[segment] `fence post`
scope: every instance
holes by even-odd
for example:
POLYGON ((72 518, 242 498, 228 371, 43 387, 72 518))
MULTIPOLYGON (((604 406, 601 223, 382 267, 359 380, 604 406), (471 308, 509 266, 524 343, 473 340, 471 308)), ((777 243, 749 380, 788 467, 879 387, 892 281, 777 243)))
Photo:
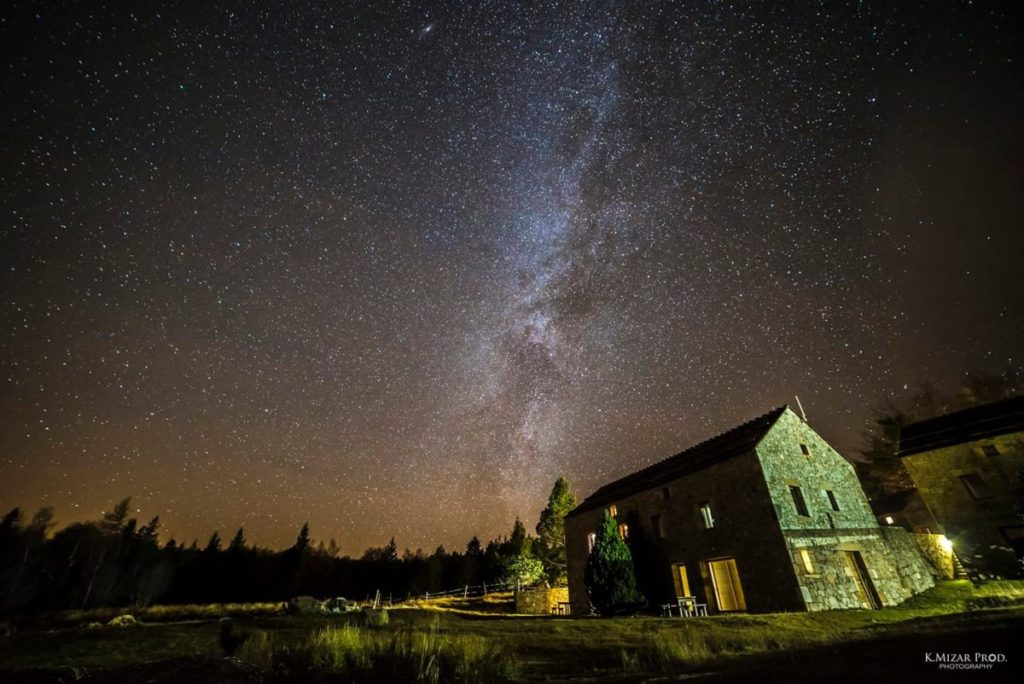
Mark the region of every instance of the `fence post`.
POLYGON ((468 585, 466 585, 464 589, 464 596, 463 594, 464 599, 468 597, 468 585))
POLYGON ((487 594, 487 585, 485 581, 483 584, 483 595, 486 596, 487 594))
POLYGON ((429 598, 429 592, 428 590, 425 594, 424 600, 428 600, 429 598))

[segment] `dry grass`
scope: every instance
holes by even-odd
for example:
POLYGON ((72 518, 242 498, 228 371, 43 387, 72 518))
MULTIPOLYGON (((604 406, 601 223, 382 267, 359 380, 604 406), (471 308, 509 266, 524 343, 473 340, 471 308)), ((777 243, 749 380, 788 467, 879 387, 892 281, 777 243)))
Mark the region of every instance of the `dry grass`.
POLYGON ((517 674, 515 659, 507 646, 497 645, 481 637, 445 633, 435 620, 428 630, 406 629, 398 631, 362 628, 351 625, 324 628, 311 633, 304 643, 296 645, 279 645, 266 632, 254 634, 243 646, 239 655, 240 659, 267 672, 286 677, 300 677, 313 673, 328 673, 359 681, 394 682, 498 682, 515 681, 517 674))
MULTIPOLYGON (((1024 582, 990 582, 978 587, 961 581, 944 583, 898 607, 874 611, 862 610, 717 616, 705 618, 563 618, 527 617, 487 611, 486 606, 441 599, 428 609, 391 609, 389 626, 382 628, 356 628, 362 615, 290 616, 276 614, 276 604, 236 606, 176 606, 155 608, 159 619, 138 613, 146 624, 134 628, 90 630, 86 629, 26 632, 0 639, 0 667, 118 667, 184 656, 220 657, 216 620, 174 622, 174 618, 238 616, 238 630, 251 634, 238 656, 264 672, 303 673, 371 669, 373 676, 358 676, 359 681, 404 677, 429 681, 436 675, 447 679, 570 678, 672 674, 703 670, 755 654, 950 629, 1024 617, 1024 582), (492 660, 497 671, 481 674, 492 660), (391 659, 401 664, 381 673, 391 659)), ((96 612, 78 613, 79 624, 99 620, 96 612)), ((342 673, 340 680, 356 678, 342 673)))

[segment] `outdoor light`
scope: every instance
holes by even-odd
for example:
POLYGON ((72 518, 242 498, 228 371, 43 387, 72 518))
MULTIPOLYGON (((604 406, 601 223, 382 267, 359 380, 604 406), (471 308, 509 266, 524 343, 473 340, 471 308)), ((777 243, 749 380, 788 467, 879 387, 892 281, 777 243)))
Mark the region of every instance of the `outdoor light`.
POLYGON ((942 549, 947 553, 951 552, 953 548, 953 542, 944 535, 939 535, 939 543, 942 549))
POLYGON ((885 521, 887 525, 893 525, 894 523, 894 518, 891 516, 885 516, 885 521))

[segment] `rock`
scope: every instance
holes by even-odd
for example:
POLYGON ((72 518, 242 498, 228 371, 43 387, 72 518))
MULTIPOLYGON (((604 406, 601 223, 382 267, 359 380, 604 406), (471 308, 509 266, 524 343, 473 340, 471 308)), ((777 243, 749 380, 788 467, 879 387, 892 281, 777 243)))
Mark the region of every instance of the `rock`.
POLYGON ((125 627, 134 626, 138 624, 137 620, 134 616, 127 614, 121 615, 114 618, 107 623, 107 626, 112 627, 125 627))
POLYGON ((288 612, 294 614, 319 614, 327 612, 323 602, 311 596, 298 596, 289 600, 288 605, 288 612))
POLYGON ((356 602, 347 600, 343 597, 336 597, 327 600, 325 603, 325 608, 333 613, 345 613, 355 611, 360 608, 356 602))
POLYGON ((104 625, 99 622, 89 622, 85 627, 85 629, 92 630, 98 629, 102 629, 104 625))

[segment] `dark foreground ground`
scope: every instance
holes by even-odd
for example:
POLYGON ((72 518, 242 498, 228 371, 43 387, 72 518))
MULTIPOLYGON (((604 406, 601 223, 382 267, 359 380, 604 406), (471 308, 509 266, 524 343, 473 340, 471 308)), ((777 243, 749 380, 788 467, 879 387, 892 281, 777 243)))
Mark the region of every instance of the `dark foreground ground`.
POLYGON ((925 628, 919 632, 789 652, 750 656, 723 670, 709 674, 699 680, 719 684, 738 682, 782 683, 787 682, 827 682, 831 684, 870 682, 900 684, 916 682, 1024 682, 1024 616, 1013 615, 982 625, 963 624, 946 631, 935 631, 925 628), (929 654, 967 654, 974 660, 977 654, 1002 654, 1006 662, 994 663, 990 669, 941 669, 939 664, 926 662, 929 654))
MULTIPOLYGON (((667 618, 571 619, 509 615, 499 604, 470 606, 438 603, 392 610, 387 628, 358 628, 371 639, 401 639, 401 635, 431 633, 464 645, 482 644, 513 664, 512 681, 585 682, 686 681, 709 682, 874 682, 892 684, 919 682, 1024 682, 1024 583, 1005 583, 978 588, 963 582, 948 582, 900 607, 878 611, 839 611, 811 614, 734 615, 695 619, 667 618), (981 653, 996 659, 990 669, 942 669, 939 656, 969 662, 952 665, 958 668, 976 665, 981 653)), ((319 667, 283 670, 276 661, 271 666, 267 655, 302 651, 314 635, 357 623, 358 616, 235 615, 238 628, 269 647, 239 651, 240 658, 223 658, 218 643, 219 622, 210 615, 184 620, 176 613, 160 624, 157 613, 143 616, 145 624, 124 628, 90 628, 61 619, 32 623, 10 636, 0 636, 0 684, 37 684, 58 682, 184 684, 274 684, 278 682, 381 682, 377 673, 346 674, 319 667)), ((458 677, 442 676, 424 681, 491 681, 490 671, 478 660, 458 677)), ((391 676, 388 681, 416 681, 420 675, 391 676)))

